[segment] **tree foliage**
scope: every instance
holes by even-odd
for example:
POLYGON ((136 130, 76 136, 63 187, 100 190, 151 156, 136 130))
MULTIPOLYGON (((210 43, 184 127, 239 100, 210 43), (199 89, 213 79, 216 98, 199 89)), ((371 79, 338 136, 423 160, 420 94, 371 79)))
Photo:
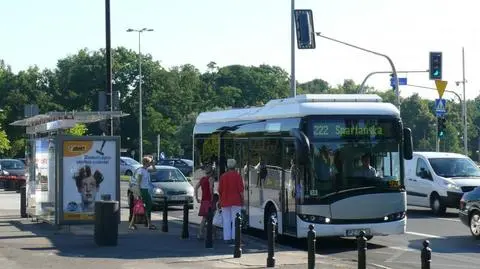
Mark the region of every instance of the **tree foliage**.
MULTIPOLYGON (((160 149, 169 156, 192 157, 192 133, 197 115, 202 112, 228 108, 236 108, 262 105, 272 99, 289 97, 290 93, 289 74, 280 67, 268 65, 252 66, 235 65, 219 66, 213 61, 206 64, 207 70, 201 73, 195 66, 188 64, 166 68, 149 55, 142 55, 142 104, 144 153, 156 153, 157 135, 161 137, 160 149)), ((106 85, 105 66, 105 51, 82 49, 76 53, 58 60, 55 68, 42 70, 33 66, 14 74, 11 69, 4 61, 0 60, 0 108, 4 110, 0 114, 0 154, 15 157, 23 157, 26 138, 25 129, 9 125, 14 121, 23 118, 25 104, 37 104, 43 114, 49 111, 95 111, 105 109, 98 107, 98 92, 104 90, 106 85)), ((113 90, 120 92, 120 109, 130 115, 121 119, 119 128, 115 130, 115 135, 121 135, 123 149, 138 152, 139 136, 139 97, 138 54, 131 50, 120 47, 112 50, 113 90)), ((401 99, 401 114, 404 125, 412 129, 415 150, 431 151, 435 150, 436 140, 436 120, 432 101, 422 99, 417 93, 409 97, 401 99)), ((454 100, 449 100, 447 106, 447 128, 445 138, 440 141, 441 151, 463 152, 463 136, 460 104, 454 100)), ((345 79, 343 83, 338 85, 332 85, 320 78, 297 84, 297 94, 345 93, 349 94, 358 93, 359 87, 352 79, 345 79)), ((468 138, 469 155, 475 159, 479 158, 477 151, 480 146, 479 128, 480 124, 480 97, 468 102, 468 138)), ((76 126, 67 132, 74 135, 99 135, 104 132, 98 123, 76 126)), ((384 101, 394 103, 396 98, 392 90, 376 89, 366 86, 367 92, 380 95, 384 101)), ((208 141, 202 146, 208 148, 213 146, 214 141, 208 141)))

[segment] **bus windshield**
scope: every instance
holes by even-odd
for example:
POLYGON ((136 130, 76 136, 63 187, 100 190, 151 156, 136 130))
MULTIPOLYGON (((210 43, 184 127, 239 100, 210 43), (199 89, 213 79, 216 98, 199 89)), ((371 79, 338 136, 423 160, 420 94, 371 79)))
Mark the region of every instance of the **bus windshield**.
POLYGON ((304 199, 314 199, 340 191, 371 187, 396 188, 402 185, 400 173, 400 142, 396 135, 395 129, 392 121, 364 120, 342 120, 324 121, 312 121, 309 127, 310 138, 313 156, 312 157, 311 176, 305 178, 304 199))

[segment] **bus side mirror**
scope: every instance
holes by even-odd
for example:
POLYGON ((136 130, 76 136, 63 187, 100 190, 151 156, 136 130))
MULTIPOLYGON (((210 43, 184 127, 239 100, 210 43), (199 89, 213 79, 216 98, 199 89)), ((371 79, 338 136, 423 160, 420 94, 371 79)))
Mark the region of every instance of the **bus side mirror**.
POLYGON ((296 155, 296 159, 299 165, 305 165, 309 163, 310 157, 309 159, 310 151, 310 143, 308 137, 302 131, 297 128, 293 128, 292 130, 291 128, 290 134, 294 137, 295 151, 296 155))
POLYGON ((403 147, 404 155, 404 159, 409 160, 411 160, 413 157, 413 146, 411 130, 410 128, 404 128, 403 131, 403 137, 404 143, 403 147))

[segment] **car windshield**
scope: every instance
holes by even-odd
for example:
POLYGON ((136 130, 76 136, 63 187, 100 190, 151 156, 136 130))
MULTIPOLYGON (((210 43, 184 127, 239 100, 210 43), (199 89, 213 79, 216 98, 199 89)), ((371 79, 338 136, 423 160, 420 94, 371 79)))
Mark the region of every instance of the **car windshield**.
POLYGON ((186 179, 178 169, 157 169, 157 171, 153 172, 152 170, 151 175, 151 182, 184 182, 188 181, 186 179))
POLYGON ((429 158, 429 161, 435 173, 440 176, 445 177, 453 178, 458 177, 480 177, 480 168, 477 167, 474 162, 467 158, 429 158))
POLYGON ((374 186, 388 186, 393 181, 400 182, 400 172, 399 145, 394 141, 349 142, 339 141, 338 142, 320 143, 312 143, 314 154, 312 159, 314 172, 311 182, 307 182, 306 188, 307 192, 305 197, 329 194, 335 191, 374 186))
POLYGON ((131 158, 122 158, 123 161, 128 165, 142 165, 139 162, 131 158))
POLYGON ((2 160, 0 163, 2 169, 13 170, 18 169, 18 170, 26 168, 23 162, 18 160, 2 160))

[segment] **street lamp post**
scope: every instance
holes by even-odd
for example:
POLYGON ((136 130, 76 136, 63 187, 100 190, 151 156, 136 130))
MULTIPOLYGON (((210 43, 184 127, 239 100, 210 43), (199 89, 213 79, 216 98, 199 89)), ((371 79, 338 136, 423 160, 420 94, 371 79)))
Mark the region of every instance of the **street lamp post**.
POLYGON ((463 86, 463 107, 462 105, 463 111, 462 116, 464 120, 465 123, 464 128, 464 142, 464 153, 467 157, 468 155, 468 148, 467 125, 467 109, 466 100, 465 83, 467 82, 465 78, 465 64, 464 49, 462 46, 462 69, 463 77, 462 81, 458 81, 456 82, 457 86, 461 83, 463 86))
POLYGON ((138 34, 138 42, 139 60, 138 58, 139 64, 139 156, 138 154, 140 162, 143 157, 143 124, 142 95, 143 95, 142 90, 142 78, 141 65, 142 61, 141 52, 141 33, 153 31, 153 29, 146 28, 140 29, 133 29, 129 28, 131 29, 127 29, 127 32, 137 32, 138 34))

